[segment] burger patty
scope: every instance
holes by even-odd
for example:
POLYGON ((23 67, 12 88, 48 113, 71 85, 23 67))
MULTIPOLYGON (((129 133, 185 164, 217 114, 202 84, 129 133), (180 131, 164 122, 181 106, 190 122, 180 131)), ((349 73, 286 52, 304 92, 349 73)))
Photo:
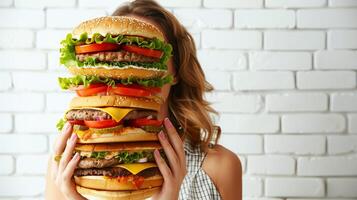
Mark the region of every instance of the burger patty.
POLYGON ((113 158, 109 159, 104 159, 88 158, 84 158, 79 161, 78 168, 86 169, 91 168, 102 168, 114 166, 118 164, 120 164, 120 160, 118 159, 113 158))
POLYGON ((76 57, 80 62, 84 61, 89 57, 93 58, 99 61, 106 62, 149 62, 147 63, 155 62, 159 62, 159 59, 145 56, 138 54, 126 51, 118 51, 114 52, 108 51, 106 52, 87 53, 81 54, 77 54, 76 57))
MULTIPOLYGON (((70 111, 66 113, 66 119, 69 120, 86 120, 111 119, 111 116, 105 112, 99 110, 89 109, 81 109, 77 110, 70 110, 70 111)), ((144 118, 150 116, 152 116, 154 120, 155 119, 157 118, 157 112, 148 110, 133 110, 126 115, 123 120, 128 120, 140 118, 144 118)))
MULTIPOLYGON (((132 175, 133 174, 129 171, 123 168, 117 167, 112 167, 114 168, 89 169, 76 169, 74 173, 75 176, 107 176, 111 177, 126 176, 132 175)), ((141 176, 146 178, 149 177, 156 175, 160 175, 161 174, 158 168, 156 167, 152 167, 154 168, 149 168, 142 171, 135 175, 141 176)))

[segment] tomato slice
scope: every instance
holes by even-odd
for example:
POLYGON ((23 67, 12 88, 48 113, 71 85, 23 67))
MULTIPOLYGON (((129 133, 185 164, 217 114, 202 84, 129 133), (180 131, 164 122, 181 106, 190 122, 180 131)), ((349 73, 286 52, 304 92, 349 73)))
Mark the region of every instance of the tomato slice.
POLYGON ((94 44, 90 44, 80 45, 75 46, 75 52, 78 54, 87 53, 103 51, 116 50, 118 50, 120 47, 120 45, 115 43, 103 43, 99 44, 95 43, 94 44))
POLYGON ((110 120, 106 120, 94 121, 84 120, 84 124, 90 128, 104 128, 117 126, 120 123, 115 121, 116 120, 108 119, 110 120))
POLYGON ((83 120, 69 120, 68 122, 72 125, 85 125, 83 120))
POLYGON ((120 84, 117 84, 116 87, 110 87, 108 90, 109 93, 111 93, 119 95, 128 96, 143 97, 147 97, 152 95, 153 94, 149 91, 144 89, 129 87, 131 86, 124 86, 120 84))
POLYGON ((124 45, 123 44, 122 49, 126 51, 135 53, 146 56, 151 57, 157 58, 161 58, 163 54, 163 52, 159 50, 155 50, 147 48, 144 48, 133 45, 124 45))
POLYGON ((136 119, 132 120, 130 124, 135 127, 148 126, 161 126, 162 124, 162 120, 149 119, 145 118, 138 118, 140 119, 136 119))
POLYGON ((159 87, 147 87, 136 84, 132 84, 134 85, 128 85, 127 87, 133 88, 146 90, 151 92, 152 94, 156 94, 161 92, 161 88, 159 87))
POLYGON ((104 84, 91 84, 87 87, 82 89, 76 89, 76 91, 77 95, 83 97, 87 96, 91 96, 95 95, 99 93, 102 93, 107 92, 108 88, 108 86, 104 84))

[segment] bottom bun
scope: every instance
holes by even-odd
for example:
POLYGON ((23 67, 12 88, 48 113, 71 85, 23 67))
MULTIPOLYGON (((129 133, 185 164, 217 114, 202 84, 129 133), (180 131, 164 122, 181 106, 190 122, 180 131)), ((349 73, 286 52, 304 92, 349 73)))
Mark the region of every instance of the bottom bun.
POLYGON ((160 191, 161 187, 154 187, 149 189, 145 189, 133 191, 107 191, 90 189, 79 186, 76 186, 77 192, 79 193, 86 198, 90 200, 141 200, 146 199, 152 196, 156 193, 160 191))
POLYGON ((161 186, 163 182, 163 177, 160 175, 154 175, 156 176, 149 177, 144 179, 143 183, 138 187, 136 187, 134 183, 130 181, 118 181, 121 179, 107 177, 103 176, 81 176, 79 177, 75 176, 75 183, 80 186, 93 189, 104 190, 134 190, 151 188, 161 186))

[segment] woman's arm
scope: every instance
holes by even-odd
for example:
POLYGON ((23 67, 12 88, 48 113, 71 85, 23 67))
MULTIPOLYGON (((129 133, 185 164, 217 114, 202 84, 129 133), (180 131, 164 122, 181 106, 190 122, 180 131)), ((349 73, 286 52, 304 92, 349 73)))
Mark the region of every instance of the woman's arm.
POLYGON ((206 157, 203 163, 203 169, 210 177, 214 183, 220 194, 223 200, 242 200, 242 168, 241 163, 237 155, 220 145, 215 145, 214 149, 209 149, 206 157))

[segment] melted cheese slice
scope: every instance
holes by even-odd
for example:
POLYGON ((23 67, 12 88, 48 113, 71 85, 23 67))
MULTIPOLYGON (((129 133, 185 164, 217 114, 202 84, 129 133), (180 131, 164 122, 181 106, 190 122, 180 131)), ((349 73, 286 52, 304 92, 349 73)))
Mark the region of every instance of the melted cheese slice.
POLYGON ((154 163, 132 163, 128 164, 121 164, 114 167, 120 167, 125 169, 129 171, 133 174, 135 175, 144 170, 150 168, 156 167, 158 166, 154 163))
MULTIPOLYGON (((123 119, 126 115, 134 109, 130 108, 126 108, 110 107, 99 108, 91 107, 84 107, 79 109, 88 109, 99 110, 109 114, 112 118, 114 120, 117 122, 118 122, 123 119)), ((68 110, 64 113, 66 113, 70 110, 68 110)), ((69 109, 72 110, 74 110, 73 109, 69 109)), ((73 108, 75 109, 77 108, 73 108)))

